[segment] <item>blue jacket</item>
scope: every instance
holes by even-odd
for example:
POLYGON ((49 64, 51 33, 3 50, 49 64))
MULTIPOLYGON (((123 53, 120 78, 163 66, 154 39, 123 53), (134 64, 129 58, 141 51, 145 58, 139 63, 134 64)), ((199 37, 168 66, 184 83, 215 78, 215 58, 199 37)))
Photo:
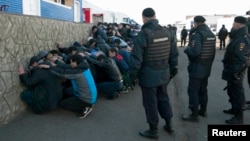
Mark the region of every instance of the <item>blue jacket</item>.
POLYGON ((120 71, 128 71, 129 69, 129 67, 122 55, 118 53, 113 59, 114 59, 120 71))
POLYGON ((94 104, 96 102, 97 96, 97 91, 95 83, 87 62, 82 62, 84 63, 79 64, 77 68, 72 68, 70 65, 66 64, 57 65, 56 67, 50 67, 50 70, 56 74, 56 75, 61 76, 67 79, 70 79, 73 87, 74 93, 77 96, 84 101, 90 104, 94 104))

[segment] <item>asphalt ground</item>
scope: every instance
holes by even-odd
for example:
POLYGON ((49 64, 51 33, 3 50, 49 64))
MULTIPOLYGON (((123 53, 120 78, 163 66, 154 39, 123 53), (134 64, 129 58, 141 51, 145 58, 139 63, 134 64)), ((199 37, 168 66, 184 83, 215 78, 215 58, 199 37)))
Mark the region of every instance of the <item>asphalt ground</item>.
MULTIPOLYGON (((144 111, 142 104, 142 98, 140 89, 137 85, 134 90, 132 90, 127 94, 123 94, 114 100, 108 100, 100 94, 93 110, 86 118, 82 119, 77 118, 75 113, 59 109, 50 112, 42 115, 36 115, 27 110, 8 122, 0 125, 0 141, 145 141, 149 139, 142 137, 138 134, 140 130, 148 129, 144 111)), ((200 117, 198 123, 190 122, 185 122, 181 120, 181 115, 189 113, 187 90, 188 78, 187 67, 188 61, 186 55, 183 53, 184 49, 179 47, 179 62, 178 73, 174 79, 170 83, 168 87, 168 91, 173 111, 173 126, 175 133, 171 135, 163 130, 164 121, 161 118, 159 125, 159 137, 158 141, 207 141, 207 127, 211 124, 226 125, 224 120, 231 118, 231 116, 223 113, 222 110, 230 108, 230 104, 228 102, 228 97, 226 93, 223 89, 226 85, 226 82, 221 79, 222 67, 222 59, 224 54, 224 50, 216 50, 216 57, 213 65, 211 77, 209 78, 208 91, 209 98, 208 107, 208 115, 206 118, 200 117)), ((244 113, 244 124, 250 124, 250 110, 246 110, 244 113)), ((245 85, 246 99, 250 101, 250 96, 249 87, 245 79, 245 85)))

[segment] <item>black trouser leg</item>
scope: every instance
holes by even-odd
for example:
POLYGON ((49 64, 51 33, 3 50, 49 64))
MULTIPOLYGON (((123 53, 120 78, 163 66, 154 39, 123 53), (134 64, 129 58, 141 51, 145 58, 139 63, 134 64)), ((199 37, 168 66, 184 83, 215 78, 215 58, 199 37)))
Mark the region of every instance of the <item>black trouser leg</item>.
POLYGON ((222 48, 222 39, 220 39, 220 51, 222 48))
POLYGON ((223 41, 223 49, 225 49, 225 44, 226 46, 225 41, 225 39, 223 39, 222 43, 223 41))
POLYGON ((59 104, 59 106, 64 109, 74 112, 77 112, 78 113, 82 111, 85 107, 90 106, 90 104, 85 102, 78 97, 76 96, 75 96, 62 100, 59 104))

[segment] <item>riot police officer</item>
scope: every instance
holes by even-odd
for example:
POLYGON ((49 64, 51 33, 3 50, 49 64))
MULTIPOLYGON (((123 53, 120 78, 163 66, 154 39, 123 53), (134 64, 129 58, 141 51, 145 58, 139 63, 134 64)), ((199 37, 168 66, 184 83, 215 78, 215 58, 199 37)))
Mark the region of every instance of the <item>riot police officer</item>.
POLYGON ((175 40, 169 29, 165 28, 158 24, 158 20, 156 19, 155 12, 152 8, 147 8, 143 10, 142 15, 144 25, 143 25, 141 30, 138 34, 133 41, 134 45, 135 45, 131 53, 130 68, 130 75, 132 79, 138 76, 138 80, 142 91, 143 103, 145 110, 147 121, 149 125, 149 130, 139 132, 140 135, 145 137, 152 138, 158 138, 158 126, 159 120, 158 113, 164 119, 166 123, 164 128, 167 132, 172 133, 171 120, 173 114, 168 95, 167 90, 167 85, 170 79, 170 75, 173 77, 177 72, 178 57, 178 53, 176 45, 175 40))
POLYGON ((208 79, 211 73, 212 64, 214 60, 215 54, 215 48, 216 40, 215 36, 209 28, 205 23, 205 18, 202 16, 195 16, 194 19, 194 25, 191 37, 188 46, 184 51, 188 57, 189 61, 188 69, 189 77, 188 89, 189 103, 189 108, 191 109, 192 113, 188 115, 185 115, 181 118, 185 121, 198 121, 198 115, 206 117, 207 113, 208 93, 207 87, 208 83, 208 79))
POLYGON ((231 109, 225 110, 222 111, 225 112, 223 113, 235 115, 230 119, 226 120, 225 122, 229 124, 242 124, 243 122, 243 112, 245 104, 245 97, 243 84, 243 80, 245 73, 246 70, 249 65, 250 38, 247 32, 246 21, 247 23, 246 18, 241 16, 234 17, 234 21, 232 29, 229 35, 230 39, 230 42, 227 47, 223 60, 223 65, 224 67, 222 75, 222 79, 227 81, 227 87, 224 89, 227 89, 227 93, 229 97, 229 101, 231 104, 231 109))

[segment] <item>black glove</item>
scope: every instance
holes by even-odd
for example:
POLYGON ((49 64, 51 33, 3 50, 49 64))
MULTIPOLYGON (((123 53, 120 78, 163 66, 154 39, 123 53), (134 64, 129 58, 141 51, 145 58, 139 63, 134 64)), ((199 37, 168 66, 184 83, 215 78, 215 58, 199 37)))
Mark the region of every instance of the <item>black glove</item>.
POLYGON ((240 74, 238 73, 234 73, 233 75, 233 79, 237 81, 238 80, 240 79, 240 74))
POLYGON ((177 68, 174 68, 170 70, 170 79, 171 79, 177 74, 178 70, 177 68))

